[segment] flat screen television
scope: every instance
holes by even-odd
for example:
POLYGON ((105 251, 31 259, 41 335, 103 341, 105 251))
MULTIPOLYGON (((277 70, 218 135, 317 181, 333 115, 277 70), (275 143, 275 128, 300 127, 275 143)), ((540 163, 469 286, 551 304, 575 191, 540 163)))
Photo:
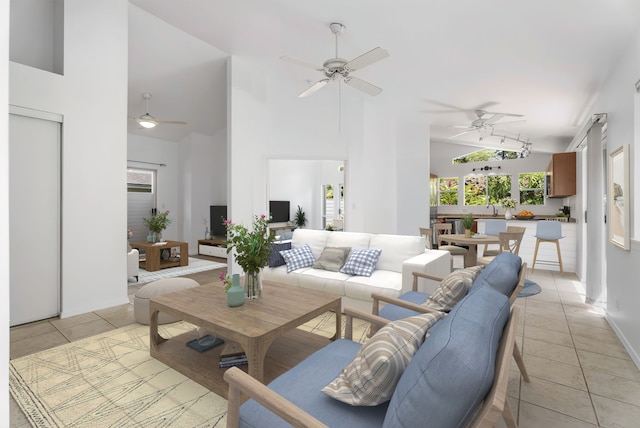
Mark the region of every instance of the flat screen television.
POLYGON ((227 219, 227 205, 211 205, 210 208, 210 232, 213 236, 220 237, 226 237, 226 228, 222 221, 227 219))
POLYGON ((290 201, 269 201, 269 210, 271 217, 271 222, 275 223, 286 222, 290 221, 290 201))

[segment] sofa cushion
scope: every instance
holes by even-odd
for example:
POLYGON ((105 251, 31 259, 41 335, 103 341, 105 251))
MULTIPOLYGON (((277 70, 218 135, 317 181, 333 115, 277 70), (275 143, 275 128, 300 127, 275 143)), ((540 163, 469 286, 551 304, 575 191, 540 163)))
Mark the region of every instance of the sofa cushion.
POLYGON ((468 294, 448 315, 429 330, 429 337, 414 356, 399 381, 389 404, 383 427, 403 427, 424 426, 426 420, 431 427, 466 426, 493 383, 497 350, 502 333, 509 316, 510 307, 508 298, 489 287, 483 287, 476 292, 468 294))
POLYGON ((487 285, 493 288, 506 296, 510 296, 517 284, 522 261, 520 257, 509 252, 502 252, 497 255, 480 273, 472 285, 470 292, 474 292, 478 289, 487 285))
POLYGON ((352 249, 344 265, 340 270, 340 272, 353 275, 370 276, 376 268, 377 263, 381 253, 381 249, 352 249))
MULTIPOLYGON (((321 389, 338 376, 342 368, 351 361, 361 345, 358 343, 343 339, 338 339, 312 354, 293 368, 272 381, 268 387, 323 422, 329 427, 342 426, 353 428, 368 428, 381 425, 387 408, 387 403, 372 407, 360 407, 352 406, 336 400, 322 393, 321 389)), ((240 427, 263 428, 261 427, 278 428, 291 426, 276 415, 251 399, 240 406, 240 427)))
POLYGON ((284 265, 285 261, 280 252, 281 251, 287 250, 291 249, 291 242, 281 243, 277 243, 269 243, 270 249, 268 264, 269 267, 276 267, 284 265))
POLYGON ((291 240, 292 248, 299 248, 306 244, 308 244, 312 252, 315 260, 319 258, 323 250, 327 245, 327 240, 331 232, 322 230, 302 229, 296 229, 291 240))
POLYGON ((364 248, 368 248, 370 247, 369 243, 372 235, 368 233, 348 232, 338 231, 340 232, 330 232, 327 239, 326 246, 329 247, 341 247, 364 248))
POLYGON ((358 406, 374 406, 388 401, 391 397, 398 381, 404 370, 415 353, 422 344, 427 330, 442 317, 442 314, 425 314, 388 323, 360 348, 351 363, 344 367, 339 376, 322 390, 325 394, 345 403, 358 406))
POLYGON ((301 247, 297 248, 293 248, 289 250, 280 251, 280 253, 283 257, 286 263, 287 267, 287 272, 290 272, 299 269, 312 266, 315 260, 310 247, 308 244, 305 244, 301 247))
POLYGON ((337 294, 344 296, 345 294, 345 281, 351 276, 338 272, 312 268, 308 269, 304 269, 291 274, 299 276, 298 284, 300 287, 337 294))
POLYGON ((313 265, 313 268, 317 269, 321 269, 338 272, 343 265, 351 249, 350 247, 326 247, 323 251, 320 256, 313 265))
POLYGON ((382 253, 378 262, 378 269, 398 272, 402 272, 402 265, 404 261, 425 252, 426 238, 418 236, 392 235, 378 234, 380 235, 372 235, 369 244, 369 248, 374 248, 381 249, 382 253))
POLYGON ((480 265, 458 270, 451 273, 441 281, 439 287, 422 303, 429 307, 440 311, 449 312, 468 292, 479 271, 483 269, 480 265))

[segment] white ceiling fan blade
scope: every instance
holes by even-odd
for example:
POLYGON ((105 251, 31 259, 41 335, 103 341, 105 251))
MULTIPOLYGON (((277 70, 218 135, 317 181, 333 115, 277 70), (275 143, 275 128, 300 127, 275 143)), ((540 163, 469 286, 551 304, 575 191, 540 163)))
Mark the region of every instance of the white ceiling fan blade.
POLYGON ((354 59, 348 62, 344 67, 350 71, 354 71, 357 70, 381 60, 389 56, 389 54, 384 48, 376 47, 370 51, 365 53, 354 59))
POLYGON ((460 133, 453 135, 449 137, 448 138, 448 139, 452 139, 463 135, 468 133, 471 132, 475 131, 475 129, 469 129, 460 133))
POLYGON ((175 121, 159 120, 154 121, 159 124, 174 124, 183 125, 187 125, 187 122, 181 121, 175 121))
POLYGON ((496 112, 492 112, 484 111, 485 114, 500 115, 504 116, 517 117, 523 117, 523 115, 521 114, 503 113, 496 112))
POLYGON ((363 80, 356 77, 351 76, 344 79, 346 84, 355 88, 371 96, 375 96, 381 93, 382 89, 363 80))
POLYGON ((323 87, 328 83, 329 83, 330 79, 324 79, 317 82, 297 96, 301 98, 309 96, 316 92, 323 87))
POLYGON ((449 127, 453 128, 462 129, 471 130, 476 129, 476 127, 472 127, 465 125, 452 125, 449 127))
POLYGON ((305 61, 293 57, 287 56, 282 56, 280 59, 303 67, 319 71, 323 71, 323 68, 305 61))
POLYGON ((483 121, 485 125, 490 125, 504 117, 505 115, 500 113, 496 113, 498 114, 495 114, 491 117, 483 121))
POLYGON ((494 123, 493 126, 509 125, 517 123, 523 123, 527 121, 524 119, 520 120, 510 121, 494 123))

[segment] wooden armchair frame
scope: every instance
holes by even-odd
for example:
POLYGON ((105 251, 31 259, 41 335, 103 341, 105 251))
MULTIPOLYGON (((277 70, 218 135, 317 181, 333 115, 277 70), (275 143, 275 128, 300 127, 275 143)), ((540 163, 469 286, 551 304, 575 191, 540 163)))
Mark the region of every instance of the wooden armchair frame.
MULTIPOLYGON (((242 400, 240 394, 245 394, 290 424, 295 427, 328 428, 326 425, 297 406, 281 396, 237 367, 232 367, 225 372, 224 378, 229 384, 227 420, 227 428, 237 428, 239 424, 239 408, 242 400)), ((507 392, 511 360, 508 355, 513 353, 519 311, 519 307, 513 307, 508 321, 502 335, 496 357, 496 366, 493 384, 483 403, 468 426, 476 428, 492 428, 501 414, 509 428, 516 428, 516 422, 507 401, 507 392)), ((349 308, 344 309, 347 322, 347 330, 351 324, 353 316, 371 322, 385 324, 389 321, 361 311, 349 308)))

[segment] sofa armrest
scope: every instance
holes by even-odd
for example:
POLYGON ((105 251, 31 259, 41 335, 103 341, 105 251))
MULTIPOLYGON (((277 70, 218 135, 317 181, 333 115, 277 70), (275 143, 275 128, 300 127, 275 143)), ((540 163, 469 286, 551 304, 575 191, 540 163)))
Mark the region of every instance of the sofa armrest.
POLYGON ((239 408, 241 403, 240 392, 251 398, 293 426, 298 427, 329 428, 327 426, 303 410, 298 407, 243 371, 236 367, 230 367, 224 374, 223 378, 229 385, 228 397, 227 428, 236 428, 239 424, 239 408))
MULTIPOLYGON (((402 288, 399 294, 403 294, 413 290, 413 272, 419 272, 426 273, 440 277, 445 277, 450 273, 451 265, 451 255, 448 251, 438 250, 426 250, 426 251, 403 262, 402 269, 402 288)), ((428 279, 424 279, 418 282, 418 291, 426 292, 432 294, 435 289, 439 285, 439 281, 428 279)))
POLYGON ((358 318, 368 322, 372 324, 376 329, 385 325, 390 322, 389 320, 378 316, 375 314, 368 313, 354 308, 348 307, 343 308, 343 312, 346 318, 345 335, 345 339, 353 340, 353 317, 358 318))
POLYGON ((443 313, 441 312, 423 305, 417 304, 403 300, 390 296, 377 293, 372 293, 373 305, 372 312, 375 317, 379 312, 379 302, 381 301, 386 303, 396 305, 408 309, 421 313, 443 313))

